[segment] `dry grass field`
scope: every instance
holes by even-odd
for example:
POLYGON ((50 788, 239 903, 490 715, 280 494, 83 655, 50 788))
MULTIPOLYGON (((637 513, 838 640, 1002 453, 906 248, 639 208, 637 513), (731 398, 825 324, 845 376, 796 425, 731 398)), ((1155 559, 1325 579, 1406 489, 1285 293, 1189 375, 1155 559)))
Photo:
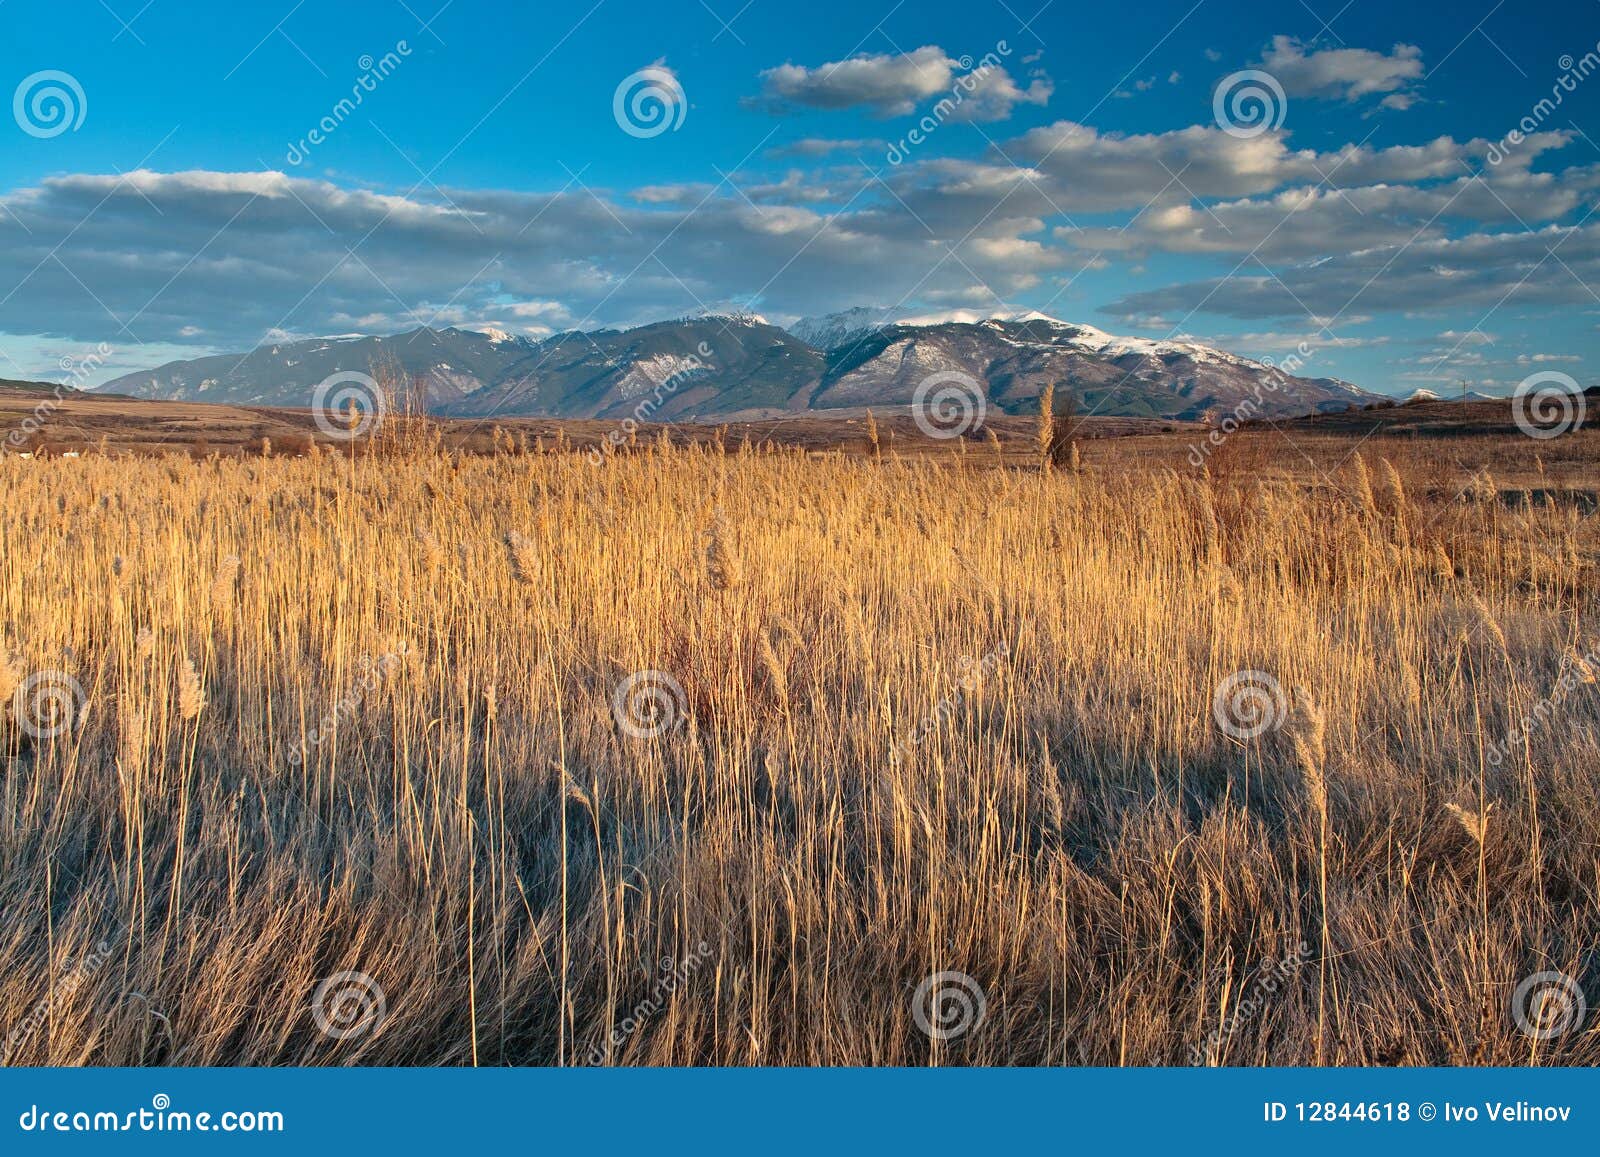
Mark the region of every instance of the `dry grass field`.
POLYGON ((1239 433, 1205 473, 1186 464, 1183 435, 1091 443, 1078 470, 1042 470, 977 442, 938 457, 646 445, 596 466, 584 452, 0 460, 0 588, 7 759, 0 787, 0 1030, 10 1064, 1593 1064, 1600 1034, 1583 1024, 1544 1039, 1518 1029, 1512 995, 1525 976, 1555 970, 1596 991, 1600 914, 1600 525, 1570 489, 1594 482, 1600 433, 1442 443, 1336 435, 1239 433))

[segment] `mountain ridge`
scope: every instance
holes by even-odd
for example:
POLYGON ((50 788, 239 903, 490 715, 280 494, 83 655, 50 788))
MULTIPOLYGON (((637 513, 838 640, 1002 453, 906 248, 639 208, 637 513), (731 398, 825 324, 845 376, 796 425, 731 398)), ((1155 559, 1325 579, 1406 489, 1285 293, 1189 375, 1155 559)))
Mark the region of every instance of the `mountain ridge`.
POLYGON ((305 407, 319 384, 334 373, 363 372, 399 387, 410 403, 443 416, 717 420, 911 405, 931 374, 958 381, 999 413, 1029 413, 1046 387, 1073 394, 1080 409, 1113 416, 1208 420, 1248 407, 1258 416, 1289 416, 1358 406, 1380 398, 1335 378, 1298 378, 1258 361, 1195 342, 1124 337, 1031 311, 991 314, 957 309, 934 315, 859 308, 780 327, 757 314, 703 314, 627 328, 561 332, 537 341, 495 330, 423 327, 396 335, 349 335, 265 344, 252 351, 177 361, 117 378, 100 388, 148 398, 305 407))

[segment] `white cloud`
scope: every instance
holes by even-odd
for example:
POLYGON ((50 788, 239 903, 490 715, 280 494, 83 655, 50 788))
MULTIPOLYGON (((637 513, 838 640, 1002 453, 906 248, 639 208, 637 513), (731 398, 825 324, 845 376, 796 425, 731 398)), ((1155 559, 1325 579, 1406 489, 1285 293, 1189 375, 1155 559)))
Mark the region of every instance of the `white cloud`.
MULTIPOLYGON (((1289 96, 1353 101, 1369 95, 1399 93, 1421 79, 1424 71, 1419 47, 1398 43, 1387 53, 1358 48, 1335 48, 1307 51, 1306 46, 1296 38, 1278 34, 1257 66, 1272 74, 1280 83, 1289 96)), ((1385 99, 1385 106, 1393 108, 1408 107, 1409 96, 1385 99)))
POLYGON ((250 348, 272 333, 392 332, 426 324, 490 324, 521 333, 559 327, 634 324, 751 296, 772 313, 808 314, 839 308, 865 292, 888 300, 964 288, 978 278, 1003 297, 1035 286, 1041 273, 1082 262, 1065 248, 1046 245, 1043 221, 1023 214, 948 214, 945 239, 959 261, 929 247, 926 230, 864 173, 857 173, 832 214, 803 203, 816 193, 797 175, 764 185, 742 181, 744 196, 725 185, 690 202, 684 190, 656 189, 636 200, 597 189, 547 193, 446 189, 447 203, 362 191, 276 173, 140 173, 59 177, 0 198, 0 294, 8 333, 53 333, 70 342, 107 340, 116 347, 179 341, 198 328, 212 348, 250 348))
POLYGON ((1593 300, 1588 286, 1600 284, 1600 225, 1574 226, 1551 225, 1535 230, 1472 234, 1457 238, 1432 238, 1346 253, 1329 259, 1275 269, 1275 275, 1242 274, 1183 283, 1130 294, 1107 306, 1107 312, 1126 318, 1158 313, 1182 316, 1193 310, 1245 319, 1298 318, 1310 310, 1321 316, 1337 317, 1358 306, 1366 312, 1401 312, 1423 300, 1435 309, 1464 308, 1487 312, 1521 306, 1569 305, 1593 300))
POLYGON ((1047 77, 1035 77, 1025 89, 992 58, 977 62, 952 58, 943 49, 929 45, 907 53, 862 55, 812 68, 789 63, 761 72, 763 102, 774 112, 798 106, 834 110, 863 107, 882 117, 910 115, 926 102, 954 96, 959 86, 963 92, 958 117, 979 120, 1003 120, 1018 103, 1045 104, 1053 89, 1047 77))

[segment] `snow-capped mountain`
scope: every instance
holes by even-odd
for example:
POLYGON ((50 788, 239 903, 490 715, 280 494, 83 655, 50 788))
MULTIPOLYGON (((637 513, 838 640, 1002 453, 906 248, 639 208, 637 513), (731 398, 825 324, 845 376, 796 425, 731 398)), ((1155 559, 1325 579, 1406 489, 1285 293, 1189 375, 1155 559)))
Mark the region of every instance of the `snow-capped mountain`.
POLYGON ((1399 402, 1403 405, 1416 403, 1435 402, 1486 401, 1495 400, 1493 396, 1470 390, 1464 395, 1459 393, 1443 394, 1427 388, 1418 388, 1399 402))
POLYGON ((1374 397, 1337 379, 1291 377, 1263 363, 1191 342, 1118 337, 1090 326, 1066 322, 1033 312, 969 320, 942 320, 928 323, 915 319, 861 329, 827 353, 829 368, 808 401, 812 409, 912 401, 917 385, 931 373, 955 370, 983 382, 989 405, 1009 413, 1031 412, 1046 385, 1071 395, 1081 410, 1108 415, 1200 419, 1227 414, 1249 399, 1256 414, 1269 416, 1306 413, 1363 404, 1374 397))
POLYGON ((118 379, 103 388, 148 397, 305 407, 319 382, 339 371, 382 373, 436 413, 465 416, 634 417, 657 420, 710 419, 909 405, 928 374, 954 371, 973 379, 995 413, 1031 413, 1046 385, 1095 414, 1196 419, 1225 416, 1249 398, 1257 416, 1293 415, 1365 404, 1375 397, 1336 379, 1290 377, 1266 364, 1193 342, 1122 337, 1034 312, 949 311, 935 314, 858 308, 781 328, 754 314, 706 314, 627 329, 561 333, 537 342, 498 330, 422 329, 390 337, 347 336, 264 346, 252 352, 173 363, 118 379))
POLYGON ((103 390, 150 398, 280 406, 308 406, 315 388, 330 375, 343 371, 356 371, 402 383, 412 403, 436 408, 454 403, 502 379, 509 368, 536 347, 534 342, 499 331, 484 333, 453 328, 423 328, 392 336, 345 335, 263 345, 245 354, 227 354, 169 363, 156 369, 128 374, 104 385, 103 390))

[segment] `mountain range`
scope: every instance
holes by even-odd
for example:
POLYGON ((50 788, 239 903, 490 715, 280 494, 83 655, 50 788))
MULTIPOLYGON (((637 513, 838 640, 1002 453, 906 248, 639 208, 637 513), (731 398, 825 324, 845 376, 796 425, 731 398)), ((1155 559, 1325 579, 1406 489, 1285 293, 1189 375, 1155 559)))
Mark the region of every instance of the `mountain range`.
POLYGON ((978 383, 991 410, 1011 414, 1033 412, 1046 385, 1072 397, 1080 413, 1196 420, 1220 418, 1248 402, 1254 416, 1273 417, 1342 410, 1377 398, 1339 379, 1290 377, 1266 364, 1197 343, 1122 337, 1036 313, 899 316, 880 310, 857 309, 779 327, 754 314, 696 316, 624 329, 564 332, 538 341, 501 332, 425 327, 393 336, 350 335, 264 345, 250 352, 179 361, 117 378, 101 388, 145 398, 304 407, 318 384, 334 373, 358 371, 399 386, 413 402, 438 415, 676 420, 764 418, 797 411, 846 412, 909 405, 929 375, 959 373, 978 383))

